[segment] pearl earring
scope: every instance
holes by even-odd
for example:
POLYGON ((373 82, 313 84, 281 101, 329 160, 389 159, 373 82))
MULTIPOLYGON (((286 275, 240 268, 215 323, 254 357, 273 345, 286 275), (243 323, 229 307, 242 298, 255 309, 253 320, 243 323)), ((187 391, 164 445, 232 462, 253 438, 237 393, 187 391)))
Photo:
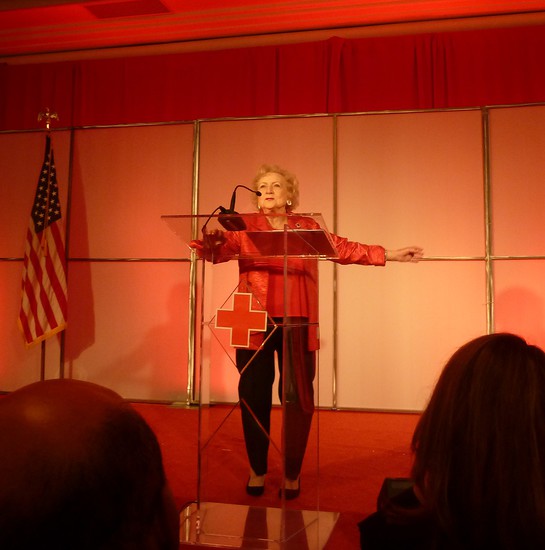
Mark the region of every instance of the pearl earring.
POLYGON ((291 200, 287 200, 287 205, 290 206, 292 205, 292 201, 291 200))

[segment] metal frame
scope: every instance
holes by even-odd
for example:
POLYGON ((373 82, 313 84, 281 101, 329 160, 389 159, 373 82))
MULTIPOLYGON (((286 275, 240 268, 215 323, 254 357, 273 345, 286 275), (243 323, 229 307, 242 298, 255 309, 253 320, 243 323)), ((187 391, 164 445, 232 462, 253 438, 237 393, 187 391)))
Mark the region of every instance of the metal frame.
MULTIPOLYGON (((489 106, 458 109, 436 109, 328 114, 284 115, 261 117, 202 119, 191 121, 174 121, 158 123, 109 125, 58 128, 57 131, 70 131, 70 137, 68 196, 66 218, 66 238, 67 250, 70 234, 71 196, 75 131, 88 129, 134 127, 187 124, 192 123, 194 128, 193 174, 191 214, 198 214, 199 204, 200 131, 202 123, 207 122, 234 120, 239 121, 252 120, 316 118, 333 118, 332 148, 333 158, 333 203, 334 207, 333 232, 337 231, 338 219, 337 190, 338 186, 338 117, 414 113, 470 111, 480 110, 481 114, 483 169, 485 243, 484 256, 471 257, 426 257, 424 261, 481 261, 485 262, 486 282, 486 315, 487 333, 493 333, 495 328, 494 309, 494 262, 500 260, 545 259, 545 255, 533 256, 493 256, 493 249, 491 199, 490 148, 490 135, 489 116, 491 110, 523 107, 544 106, 545 102, 525 104, 489 106)), ((190 297, 188 306, 189 328, 188 340, 189 348, 187 367, 187 405, 197 404, 196 387, 196 339, 198 318, 197 305, 197 262, 194 256, 190 260, 174 258, 89 258, 67 257, 67 270, 71 262, 191 262, 190 271, 190 297)), ((337 409, 337 334, 334 328, 333 341, 333 368, 332 397, 333 409, 337 409)), ((334 321, 338 319, 337 302, 337 266, 333 272, 333 309, 334 321)), ((64 377, 64 337, 61 337, 60 372, 64 377)), ((0 257, 0 262, 22 262, 22 257, 6 258, 0 257)), ((27 133, 30 131, 1 131, 0 134, 27 133)), ((45 361, 46 346, 43 342, 41 363, 45 361)), ((196 226, 193 231, 196 238, 196 226)))

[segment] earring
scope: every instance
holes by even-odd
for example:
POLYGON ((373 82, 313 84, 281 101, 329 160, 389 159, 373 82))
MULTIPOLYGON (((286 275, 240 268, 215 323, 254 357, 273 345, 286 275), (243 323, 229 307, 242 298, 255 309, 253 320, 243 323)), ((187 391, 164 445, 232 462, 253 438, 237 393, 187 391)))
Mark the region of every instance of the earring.
POLYGON ((288 199, 287 201, 287 205, 290 206, 292 205, 292 201, 288 199))

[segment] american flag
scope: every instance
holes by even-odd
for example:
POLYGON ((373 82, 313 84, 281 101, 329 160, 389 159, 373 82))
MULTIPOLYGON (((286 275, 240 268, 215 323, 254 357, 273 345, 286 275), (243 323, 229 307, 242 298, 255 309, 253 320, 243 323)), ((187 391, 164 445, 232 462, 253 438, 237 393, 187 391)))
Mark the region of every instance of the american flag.
POLYGON ((46 139, 44 162, 40 174, 30 218, 25 247, 21 307, 19 317, 19 324, 27 345, 39 342, 66 328, 67 302, 66 263, 64 244, 61 229, 61 212, 53 149, 49 133, 46 139))

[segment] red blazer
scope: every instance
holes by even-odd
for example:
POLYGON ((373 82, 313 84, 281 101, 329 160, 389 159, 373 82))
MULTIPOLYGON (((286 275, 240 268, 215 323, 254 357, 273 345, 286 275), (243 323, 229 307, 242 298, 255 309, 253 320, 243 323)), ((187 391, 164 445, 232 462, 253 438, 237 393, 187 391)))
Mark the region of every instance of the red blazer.
MULTIPOLYGON (((283 258, 261 257, 259 250, 245 232, 272 230, 265 215, 244 216, 247 227, 246 231, 229 231, 224 232, 225 241, 218 247, 213 250, 213 254, 205 258, 215 263, 221 263, 237 257, 239 264, 239 292, 250 292, 253 296, 253 308, 267 311, 269 280, 270 273, 283 273, 283 258)), ((288 263, 288 286, 290 295, 287 315, 308 318, 309 328, 309 350, 319 349, 318 314, 318 261, 316 257, 309 258, 289 258, 288 263)), ((385 250, 382 246, 362 244, 331 234, 332 240, 339 256, 330 260, 340 264, 355 264, 381 266, 385 266, 385 250)), ((314 219, 291 213, 288 217, 288 227, 295 229, 319 229, 320 227, 314 219)), ((263 333, 259 332, 252 335, 250 339, 250 349, 257 349, 263 341, 263 333)), ((283 294, 272 297, 283 302, 283 294)))

